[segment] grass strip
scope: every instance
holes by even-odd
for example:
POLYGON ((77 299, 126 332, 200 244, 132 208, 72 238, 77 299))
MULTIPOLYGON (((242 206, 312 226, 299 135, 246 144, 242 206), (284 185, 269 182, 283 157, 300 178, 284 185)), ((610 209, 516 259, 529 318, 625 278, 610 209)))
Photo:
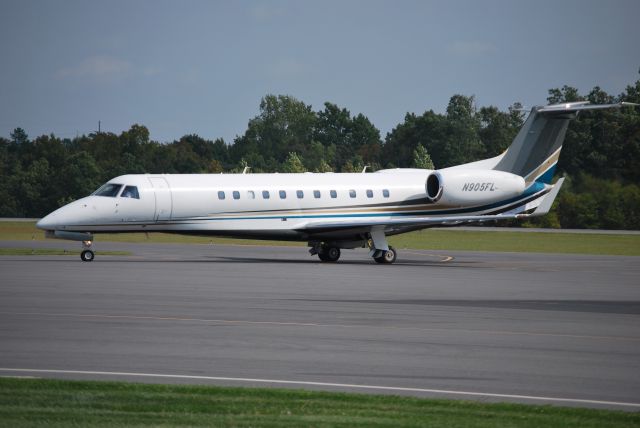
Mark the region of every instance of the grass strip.
MULTIPOLYGON (((476 251, 520 252, 569 253, 578 254, 640 256, 640 235, 592 234, 569 233, 517 232, 505 232, 475 231, 450 229, 426 230, 389 237, 390 244, 398 248, 410 249, 476 251)), ((129 234, 98 234, 96 240, 105 242, 168 243, 181 243, 235 245, 306 246, 303 242, 249 240, 226 238, 189 236, 161 233, 131 233, 129 234)), ((35 227, 35 222, 0 222, 0 240, 44 240, 44 233, 35 227)))
MULTIPOLYGON (((0 256, 15 255, 21 256, 28 255, 70 255, 77 256, 79 252, 77 251, 70 251, 62 249, 38 248, 0 248, 0 256)), ((128 256, 133 254, 127 251, 100 251, 100 255, 123 256, 128 256)))
POLYGON ((0 378, 0 421, 3 426, 20 427, 64 427, 73 426, 92 427, 153 426, 171 427, 178 426, 291 427, 480 427, 637 427, 640 423, 640 414, 606 410, 513 404, 492 404, 454 400, 437 400, 406 397, 277 389, 144 384, 137 383, 0 378))

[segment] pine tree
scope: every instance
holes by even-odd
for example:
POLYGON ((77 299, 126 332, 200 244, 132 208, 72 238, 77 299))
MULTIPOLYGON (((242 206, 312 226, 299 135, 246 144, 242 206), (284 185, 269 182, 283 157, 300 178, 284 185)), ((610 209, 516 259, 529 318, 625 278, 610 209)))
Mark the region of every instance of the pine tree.
POLYGON ((289 152, 289 154, 282 166, 282 171, 286 173, 298 173, 307 172, 302 161, 296 152, 289 152))
POLYGON ((413 153, 413 165, 415 168, 426 169, 431 169, 431 170, 435 169, 434 165, 430 156, 426 148, 420 144, 416 148, 413 153))

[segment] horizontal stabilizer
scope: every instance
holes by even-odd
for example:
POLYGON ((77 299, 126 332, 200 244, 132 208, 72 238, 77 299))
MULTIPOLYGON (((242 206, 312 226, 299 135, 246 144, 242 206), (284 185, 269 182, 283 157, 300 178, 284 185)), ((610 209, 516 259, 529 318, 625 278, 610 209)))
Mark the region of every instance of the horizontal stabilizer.
POLYGON ((564 176, 557 181, 552 190, 543 197, 544 198, 541 203, 529 216, 543 216, 549 212, 556 197, 560 190, 565 179, 564 176))
POLYGON ((550 105, 536 109, 538 113, 566 113, 590 110, 596 110, 614 108, 620 108, 626 106, 638 106, 639 104, 627 102, 623 102, 612 104, 590 105, 588 101, 583 101, 579 102, 574 102, 550 105))

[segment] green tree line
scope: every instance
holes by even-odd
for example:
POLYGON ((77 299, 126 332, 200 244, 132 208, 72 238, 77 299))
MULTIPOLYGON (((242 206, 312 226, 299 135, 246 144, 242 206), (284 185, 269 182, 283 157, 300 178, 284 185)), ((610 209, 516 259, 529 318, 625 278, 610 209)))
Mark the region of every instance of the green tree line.
MULTIPOLYGON (((358 172, 368 165, 368 171, 397 167, 440 168, 498 155, 508 147, 522 125, 526 114, 517 102, 503 112, 494 106, 478 107, 473 96, 453 95, 444 113, 428 110, 421 114, 407 113, 404 119, 384 137, 366 116, 328 102, 318 111, 296 98, 286 95, 267 95, 261 100, 258 115, 249 120, 246 130, 229 144, 222 139, 208 140, 192 133, 170 143, 151 141, 148 128, 135 124, 120 134, 101 132, 63 140, 52 134, 31 138, 20 128, 14 129, 9 138, 0 138, 0 217, 39 217, 70 201, 87 195, 104 182, 118 175, 134 173, 201 173, 240 172, 248 165, 252 172, 358 172)), ((640 110, 635 108, 582 112, 579 119, 571 122, 558 167, 559 173, 570 177, 552 214, 534 224, 556 227, 640 229, 640 110)), ((599 103, 624 101, 640 103, 640 79, 617 95, 609 95, 597 86, 586 95, 569 86, 549 90, 549 103, 583 100, 599 103)))

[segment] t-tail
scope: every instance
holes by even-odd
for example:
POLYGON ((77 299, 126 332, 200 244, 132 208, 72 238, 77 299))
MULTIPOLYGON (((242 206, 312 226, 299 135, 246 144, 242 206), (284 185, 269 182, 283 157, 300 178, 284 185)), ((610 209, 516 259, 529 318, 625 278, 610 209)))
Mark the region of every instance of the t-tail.
POLYGON ((508 149, 500 156, 431 172, 426 180, 426 196, 431 203, 446 207, 472 207, 486 214, 508 214, 513 215, 524 214, 538 216, 547 212, 550 198, 546 198, 547 203, 543 204, 547 209, 534 210, 541 206, 547 193, 554 197, 562 186, 562 180, 552 186, 552 180, 570 121, 578 115, 580 111, 614 108, 636 104, 624 103, 601 105, 590 105, 588 101, 580 101, 532 108, 524 124, 508 149))
POLYGON ((533 108, 524 124, 510 146, 493 169, 499 171, 508 172, 523 177, 527 185, 536 182, 546 184, 551 183, 570 121, 576 117, 580 111, 613 108, 618 108, 633 103, 624 103, 600 105, 590 105, 588 101, 579 101, 533 108))

